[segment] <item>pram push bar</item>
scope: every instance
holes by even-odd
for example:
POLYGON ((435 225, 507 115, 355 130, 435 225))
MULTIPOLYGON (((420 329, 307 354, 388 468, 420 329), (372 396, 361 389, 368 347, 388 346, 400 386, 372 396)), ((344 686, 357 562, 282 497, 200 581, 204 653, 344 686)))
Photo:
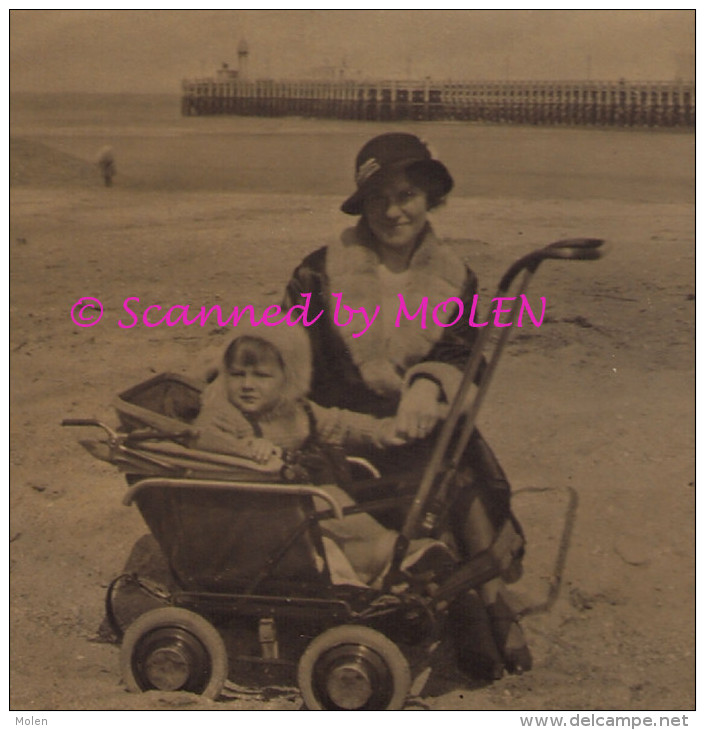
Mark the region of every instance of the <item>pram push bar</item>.
MULTIPOLYGON (((479 378, 485 346, 491 335, 491 327, 482 328, 466 364, 461 382, 423 475, 399 539, 395 556, 395 567, 401 564, 410 540, 424 534, 437 534, 441 528, 442 518, 448 507, 445 499, 459 467, 463 455, 474 430, 477 416, 506 343, 513 327, 500 327, 500 333, 479 378), (473 383, 477 383, 477 390, 470 401, 469 395, 473 383), (451 446, 459 426, 457 438, 451 446)), ((500 281, 496 297, 505 295, 518 275, 524 272, 518 288, 518 294, 524 293, 530 281, 542 262, 549 259, 560 260, 595 260, 601 257, 604 240, 592 238, 577 238, 558 241, 525 255, 510 266, 500 281)), ((514 300, 507 322, 514 323, 521 305, 520 296, 514 300)))

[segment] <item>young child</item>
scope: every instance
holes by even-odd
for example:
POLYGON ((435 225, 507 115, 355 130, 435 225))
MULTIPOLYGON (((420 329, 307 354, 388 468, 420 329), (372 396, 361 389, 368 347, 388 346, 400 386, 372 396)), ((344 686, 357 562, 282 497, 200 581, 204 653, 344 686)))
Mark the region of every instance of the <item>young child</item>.
POLYGON ((310 349, 305 335, 299 328, 285 326, 249 328, 230 343, 224 354, 217 378, 206 388, 196 425, 200 432, 198 447, 207 450, 225 452, 264 463, 285 449, 296 450, 304 444, 311 434, 311 419, 315 422, 316 435, 321 442, 338 446, 364 444, 382 447, 403 442, 394 432, 394 419, 377 419, 371 416, 335 408, 324 408, 304 398, 309 386, 311 367, 310 349))
MULTIPOLYGON (((305 398, 311 375, 311 359, 308 338, 299 328, 286 326, 271 327, 259 326, 235 338, 226 349, 216 379, 205 389, 200 413, 194 425, 199 431, 197 448, 232 454, 263 463, 280 457, 283 449, 300 449, 312 435, 321 443, 339 446, 364 444, 382 447, 403 442, 395 433, 394 418, 378 419, 368 415, 336 408, 324 408, 305 398)), ((340 520, 331 519, 321 522, 324 539, 332 541, 333 547, 341 550, 361 581, 369 585, 380 581, 390 563, 397 533, 384 527, 368 514, 355 514, 340 520)), ((412 572, 448 566, 454 560, 445 545, 435 540, 421 539, 412 541, 402 568, 412 572)), ((343 507, 353 505, 354 501, 339 487, 326 484, 325 488, 343 507)))

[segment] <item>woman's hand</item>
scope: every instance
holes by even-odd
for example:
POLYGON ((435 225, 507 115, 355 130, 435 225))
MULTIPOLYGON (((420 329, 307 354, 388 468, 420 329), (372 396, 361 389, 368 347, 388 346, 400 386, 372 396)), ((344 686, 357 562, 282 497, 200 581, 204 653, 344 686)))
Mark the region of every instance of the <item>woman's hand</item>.
POLYGON ((440 388, 435 382, 425 378, 417 378, 402 397, 396 416, 396 431, 410 439, 418 439, 427 437, 447 411, 447 407, 439 402, 440 388))

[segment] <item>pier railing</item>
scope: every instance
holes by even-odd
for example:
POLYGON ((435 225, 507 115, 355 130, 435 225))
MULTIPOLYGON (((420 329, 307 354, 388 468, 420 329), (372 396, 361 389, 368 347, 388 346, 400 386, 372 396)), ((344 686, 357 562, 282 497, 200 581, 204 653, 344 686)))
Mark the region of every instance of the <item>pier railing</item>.
POLYGON ((382 121, 411 120, 427 121, 442 120, 545 125, 585 125, 631 127, 693 127, 695 123, 695 91, 693 82, 630 82, 622 80, 613 82, 582 81, 576 82, 501 82, 365 81, 343 80, 297 81, 218 79, 184 80, 182 87, 182 114, 187 115, 295 116, 382 121))

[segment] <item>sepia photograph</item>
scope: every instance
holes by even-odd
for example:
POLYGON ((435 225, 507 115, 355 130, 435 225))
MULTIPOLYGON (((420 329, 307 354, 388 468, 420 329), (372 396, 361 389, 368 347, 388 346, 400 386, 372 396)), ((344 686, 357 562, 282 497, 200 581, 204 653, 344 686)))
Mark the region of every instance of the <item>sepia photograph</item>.
POLYGON ((551 712, 565 725, 596 724, 594 712, 665 727, 686 725, 695 708, 695 10, 126 10, 9 10, 9 706, 19 724, 44 724, 50 711, 488 711, 517 713, 521 726, 541 725, 551 712))

